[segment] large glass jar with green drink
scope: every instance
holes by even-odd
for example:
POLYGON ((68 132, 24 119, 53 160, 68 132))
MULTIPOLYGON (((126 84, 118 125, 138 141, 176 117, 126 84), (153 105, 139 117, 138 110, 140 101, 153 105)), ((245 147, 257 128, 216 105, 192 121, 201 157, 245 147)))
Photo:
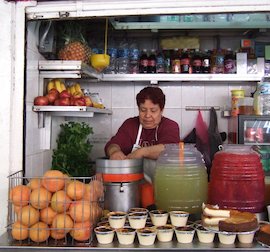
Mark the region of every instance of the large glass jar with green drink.
POLYGON ((169 211, 174 210, 179 210, 186 211, 192 214, 199 214, 201 211, 202 203, 207 201, 208 186, 207 171, 200 152, 196 148, 190 145, 167 144, 164 151, 163 151, 157 161, 156 169, 154 179, 155 201, 157 208, 169 211))

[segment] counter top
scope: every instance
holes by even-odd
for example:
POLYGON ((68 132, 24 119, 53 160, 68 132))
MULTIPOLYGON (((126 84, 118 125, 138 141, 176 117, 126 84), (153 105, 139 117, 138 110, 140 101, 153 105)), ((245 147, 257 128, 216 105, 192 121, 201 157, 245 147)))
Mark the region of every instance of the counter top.
POLYGON ((132 245, 120 245, 115 237, 115 239, 113 243, 106 245, 99 245, 95 239, 89 244, 81 243, 71 244, 71 245, 58 242, 57 243, 54 241, 48 244, 44 244, 36 245, 32 243, 30 245, 18 242, 9 242, 8 236, 7 232, 0 237, 0 251, 8 251, 13 252, 17 250, 24 252, 28 252, 32 251, 36 252, 45 251, 64 251, 68 250, 73 251, 81 251, 90 250, 94 252, 97 251, 127 251, 131 252, 136 251, 160 251, 164 252, 169 251, 206 251, 213 250, 221 252, 224 251, 265 251, 269 251, 269 248, 264 247, 257 243, 256 241, 251 244, 242 244, 237 242, 233 245, 224 245, 219 243, 217 239, 214 243, 206 244, 198 242, 196 236, 191 244, 182 244, 178 243, 175 238, 172 242, 164 242, 164 243, 156 241, 154 245, 150 246, 140 246, 137 242, 132 245))

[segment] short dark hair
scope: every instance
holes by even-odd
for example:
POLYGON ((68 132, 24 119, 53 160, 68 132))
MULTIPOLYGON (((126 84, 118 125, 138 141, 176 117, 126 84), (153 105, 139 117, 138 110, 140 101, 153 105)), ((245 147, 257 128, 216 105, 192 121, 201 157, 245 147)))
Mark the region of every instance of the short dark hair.
POLYGON ((136 98, 137 104, 138 107, 145 102, 145 100, 149 99, 150 100, 154 103, 152 104, 158 104, 161 110, 163 110, 165 105, 165 96, 162 90, 158 87, 155 87, 149 86, 144 88, 137 94, 136 98))

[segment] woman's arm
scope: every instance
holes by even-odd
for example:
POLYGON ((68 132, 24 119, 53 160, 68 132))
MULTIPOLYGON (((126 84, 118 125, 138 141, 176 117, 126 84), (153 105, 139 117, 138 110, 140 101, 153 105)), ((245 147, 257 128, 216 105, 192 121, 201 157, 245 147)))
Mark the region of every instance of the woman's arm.
POLYGON ((113 160, 119 160, 126 159, 126 155, 122 152, 120 146, 116 144, 111 144, 107 149, 107 153, 106 153, 109 158, 113 160))
POLYGON ((145 147, 140 148, 127 155, 126 159, 136 159, 143 158, 156 159, 158 158, 160 154, 165 148, 163 144, 159 144, 157 145, 156 145, 145 147))

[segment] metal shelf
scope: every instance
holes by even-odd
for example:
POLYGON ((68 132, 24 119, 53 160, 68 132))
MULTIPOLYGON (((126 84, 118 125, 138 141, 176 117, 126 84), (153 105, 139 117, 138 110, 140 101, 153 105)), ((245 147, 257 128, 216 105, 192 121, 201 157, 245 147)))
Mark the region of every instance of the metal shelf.
POLYGON ((33 111, 36 112, 48 112, 53 116, 67 116, 86 117, 93 117, 95 113, 96 114, 112 114, 112 111, 108 109, 101 109, 92 107, 80 106, 33 106, 33 111))
POLYGON ((238 74, 104 74, 102 78, 102 81, 148 81, 152 82, 167 81, 260 81, 263 75, 259 74, 244 74, 246 75, 238 74))
POLYGON ((102 76, 102 74, 98 73, 95 69, 88 65, 80 61, 54 60, 41 60, 43 61, 39 61, 39 69, 41 77, 46 78, 79 78, 86 77, 101 80, 102 76))

